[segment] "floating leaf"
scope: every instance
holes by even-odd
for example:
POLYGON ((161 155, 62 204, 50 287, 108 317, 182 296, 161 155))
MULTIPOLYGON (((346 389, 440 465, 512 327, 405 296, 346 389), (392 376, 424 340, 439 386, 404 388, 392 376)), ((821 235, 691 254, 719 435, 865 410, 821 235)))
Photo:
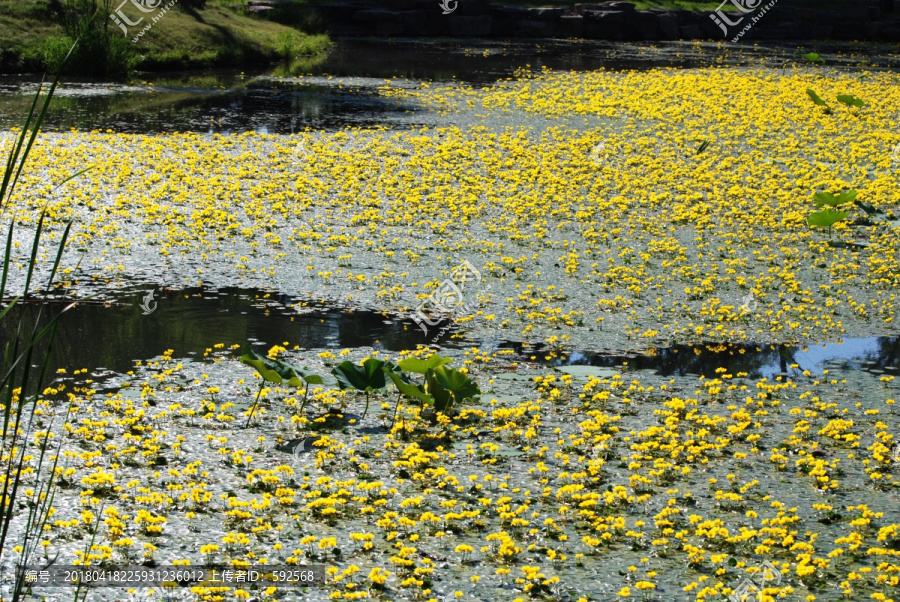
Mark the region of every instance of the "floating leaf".
POLYGON ((846 218, 849 214, 842 211, 836 211, 831 209, 828 209, 811 214, 808 219, 808 225, 811 227, 830 227, 846 218))
POLYGON ((807 89, 807 93, 814 103, 817 105, 826 107, 826 114, 830 114, 832 109, 824 100, 820 98, 816 92, 811 89, 807 89))
POLYGON ((699 154, 705 151, 711 142, 704 140, 700 145, 695 153, 699 154))
MULTIPOLYGON (((241 359, 241 363, 252 366, 262 376, 265 381, 277 384, 285 383, 299 388, 303 385, 301 377, 293 367, 281 361, 272 359, 259 355, 252 350, 249 346, 244 346, 243 353, 241 359)), ((322 382, 320 376, 318 381, 322 382)))
POLYGON ((598 378, 610 378, 618 374, 618 371, 611 368, 582 365, 574 365, 570 366, 563 366, 556 369, 577 378, 588 378, 592 376, 598 378))
POLYGON ((357 365, 350 361, 345 361, 332 370, 332 374, 336 377, 338 386, 341 390, 350 389, 366 392, 385 388, 386 384, 384 368, 385 361, 369 358, 364 361, 362 366, 357 365))
POLYGON ((506 444, 496 443, 488 450, 488 454, 492 457, 515 457, 524 455, 524 452, 515 447, 506 444))
POLYGON ((818 53, 811 53, 803 54, 802 57, 809 62, 820 63, 825 63, 824 59, 822 59, 818 53))
POLYGON ((826 205, 832 207, 836 207, 843 204, 855 201, 855 199, 858 193, 854 190, 853 190, 835 195, 833 193, 827 192, 815 193, 814 198, 818 209, 826 205))
POLYGON ((852 106, 861 107, 865 105, 864 101, 851 95, 838 95, 837 100, 847 105, 852 106))
POLYGON ((451 359, 434 354, 424 360, 417 358, 410 358, 402 360, 397 364, 402 370, 418 374, 426 374, 428 371, 444 364, 451 363, 451 359))

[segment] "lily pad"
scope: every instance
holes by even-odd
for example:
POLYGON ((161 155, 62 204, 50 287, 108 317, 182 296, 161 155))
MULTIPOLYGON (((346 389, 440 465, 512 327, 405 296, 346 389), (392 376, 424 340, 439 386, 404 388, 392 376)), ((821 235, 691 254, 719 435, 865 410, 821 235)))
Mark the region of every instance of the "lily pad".
POLYGON ((586 379, 592 376, 599 378, 610 378, 619 373, 615 369, 603 367, 589 366, 576 365, 572 366, 566 366, 557 368, 557 370, 573 376, 573 377, 586 379))
POLYGON ((490 451, 489 454, 496 457, 514 457, 524 455, 524 452, 514 447, 504 444, 498 444, 499 448, 495 450, 490 451))
POLYGON ((487 401, 491 401, 496 400, 499 404, 504 405, 520 403, 523 399, 523 397, 518 395, 497 394, 495 395, 485 395, 484 397, 487 401))
POLYGON ((865 249, 868 245, 861 243, 857 243, 842 241, 828 241, 828 246, 835 248, 848 248, 854 250, 858 250, 865 249))
POLYGON ((492 377, 496 380, 521 381, 532 381, 535 375, 531 375, 514 373, 502 373, 492 377))

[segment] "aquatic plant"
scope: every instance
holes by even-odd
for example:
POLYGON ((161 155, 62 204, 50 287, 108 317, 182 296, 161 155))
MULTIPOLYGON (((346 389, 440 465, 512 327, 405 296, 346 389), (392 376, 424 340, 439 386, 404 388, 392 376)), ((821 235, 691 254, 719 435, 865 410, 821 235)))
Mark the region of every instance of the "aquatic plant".
MULTIPOLYGON (((58 314, 43 324, 45 303, 41 303, 33 324, 29 324, 23 310, 13 331, 15 335, 3 345, 0 357, 0 410, 3 416, 2 437, 0 441, 0 563, 5 559, 10 531, 17 509, 28 507, 24 523, 17 534, 18 568, 15 572, 10 599, 15 602, 23 598, 28 587, 23 567, 32 561, 53 513, 53 502, 57 487, 57 464, 61 455, 58 446, 55 455, 51 455, 50 438, 45 434, 51 431, 53 418, 43 434, 35 430, 35 417, 44 414, 44 409, 38 407, 60 318, 74 303, 68 305, 58 314), (26 503, 19 499, 23 476, 31 473, 37 477, 36 486, 26 492, 26 503), (38 348, 39 344, 46 346, 42 358, 38 348), (44 475, 46 463, 52 459, 52 464, 44 475), (31 441, 37 449, 33 452, 28 448, 31 441)), ((60 79, 59 73, 78 44, 76 39, 71 45, 37 112, 43 89, 43 82, 35 96, 22 129, 13 141, 0 184, 0 216, 5 213, 35 142, 60 79)), ((34 232, 24 287, 20 295, 10 300, 0 314, 0 322, 11 319, 9 312, 21 301, 32 298, 32 284, 47 212, 43 209, 34 232)), ((9 225, 2 262, 2 276, 0 280, 0 299, 4 298, 11 265, 15 219, 9 225)), ((51 291, 72 225, 68 221, 59 239, 53 264, 49 272, 46 289, 51 291)), ((61 430, 68 427, 72 406, 67 405, 61 430)), ((63 180, 57 187, 86 171, 85 169, 63 180)))
POLYGON ((820 63, 824 64, 825 62, 818 53, 810 52, 811 53, 802 54, 801 57, 805 59, 809 63, 820 63))
POLYGON ((851 202, 855 201, 858 193, 854 190, 836 194, 829 192, 814 193, 814 198, 818 209, 824 206, 835 207, 851 202))
POLYGON ((849 94, 837 95, 837 100, 849 106, 861 107, 865 105, 865 102, 862 100, 849 94))
POLYGON ((337 385, 341 390, 350 389, 365 392, 366 402, 363 418, 366 414, 369 406, 371 391, 384 389, 387 385, 384 368, 386 364, 384 361, 373 358, 367 358, 360 367, 350 361, 343 362, 333 369, 332 373, 337 380, 337 385))
POLYGON ((811 89, 807 89, 806 91, 808 95, 815 104, 821 106, 825 106, 825 114, 831 114, 832 110, 831 106, 822 99, 815 91, 811 89))
POLYGON ((428 384, 428 389, 435 401, 435 407, 438 411, 447 412, 454 402, 459 403, 466 399, 475 397, 481 393, 477 384, 470 379, 468 375, 456 369, 443 366, 438 366, 425 375, 425 379, 428 384))
POLYGON ((433 404, 437 411, 446 412, 454 402, 460 402, 467 398, 472 398, 480 394, 480 389, 467 375, 455 369, 446 367, 445 364, 450 363, 451 359, 435 354, 424 360, 417 358, 408 358, 399 362, 399 367, 404 370, 423 375, 423 391, 427 394, 423 401, 429 405, 433 404))
MULTIPOLYGON (((838 101, 848 106, 861 107, 865 106, 866 103, 861 99, 849 94, 841 94, 836 97, 838 101)), ((812 89, 807 89, 807 94, 816 105, 823 106, 825 107, 825 114, 832 114, 833 110, 831 106, 826 102, 812 89)))
POLYGON ((394 384, 398 391, 398 398, 395 407, 391 427, 394 425, 402 396, 406 396, 407 398, 419 400, 421 406, 433 405, 434 401, 432 397, 426 392, 423 385, 413 382, 403 371, 393 370, 393 365, 386 365, 384 369, 386 374, 394 384))
POLYGON ((258 355, 249 346, 245 346, 241 358, 241 362, 256 369, 262 378, 259 391, 249 413, 246 426, 250 424, 253 414, 258 404, 260 395, 266 382, 277 384, 287 384, 298 388, 305 387, 306 391, 298 412, 302 412, 308 396, 310 384, 325 384, 321 376, 301 368, 296 367, 279 360, 258 355))
POLYGON ((844 193, 840 193, 836 195, 830 192, 823 192, 815 193, 814 196, 817 208, 828 207, 825 209, 814 213, 809 216, 807 221, 810 227, 821 227, 828 228, 829 236, 831 235, 833 225, 846 219, 850 213, 834 209, 841 205, 853 202, 857 195, 857 191, 851 190, 844 193))

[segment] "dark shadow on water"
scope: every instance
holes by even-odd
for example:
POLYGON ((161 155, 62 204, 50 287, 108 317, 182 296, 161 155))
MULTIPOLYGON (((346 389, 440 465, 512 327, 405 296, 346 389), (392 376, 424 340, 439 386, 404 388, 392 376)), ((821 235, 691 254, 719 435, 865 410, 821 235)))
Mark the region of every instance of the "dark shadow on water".
MULTIPOLYGON (((393 38, 345 38, 337 40, 333 51, 302 78, 273 78, 285 68, 263 64, 256 69, 200 70, 181 73, 142 74, 129 83, 67 78, 55 95, 43 129, 53 131, 108 129, 118 133, 155 134, 165 132, 194 132, 199 134, 256 132, 271 134, 291 134, 310 129, 336 130, 349 126, 409 129, 430 121, 416 104, 402 103, 379 94, 378 89, 397 77, 408 85, 417 85, 419 81, 460 82, 480 87, 520 76, 520 70, 540 72, 543 68, 568 71, 719 67, 738 68, 754 65, 772 68, 774 73, 784 64, 789 69, 798 62, 797 45, 789 42, 731 46, 726 52, 715 42, 682 42, 634 43, 581 40, 517 40, 393 38)), ((900 64, 890 44, 832 42, 815 46, 833 69, 899 69, 900 64)), ((0 75, 0 130, 20 125, 40 78, 34 76, 0 75)))
MULTIPOLYGON (((413 106, 380 96, 371 88, 342 87, 274 80, 233 81, 230 73, 221 76, 232 85, 226 88, 198 86, 188 77, 163 81, 153 87, 112 85, 105 93, 96 93, 105 86, 85 82, 68 84, 61 94, 54 97, 43 128, 48 131, 89 130, 112 130, 118 133, 154 134, 177 132, 224 135, 249 131, 268 134, 291 134, 301 132, 308 128, 334 130, 347 126, 376 127, 406 114, 413 106)), ((9 96, 3 92, 13 86, 0 79, 0 130, 20 125, 21 117, 27 111, 25 94, 9 96)), ((413 127, 406 123, 399 127, 413 127)))
MULTIPOLYGON (((174 291, 148 288, 121 295, 122 304, 108 305, 97 303, 77 305, 62 317, 52 355, 52 372, 59 368, 92 370, 102 368, 121 373, 132 369, 135 361, 157 357, 170 348, 175 358, 194 356, 202 357, 205 350, 219 343, 228 346, 252 342, 257 351, 266 351, 274 345, 298 346, 302 349, 337 349, 371 346, 393 352, 415 348, 426 341, 421 330, 414 322, 374 311, 353 311, 317 303, 302 307, 290 307, 302 300, 285 295, 269 294, 263 291, 226 288, 215 290, 196 287, 174 291), (144 300, 151 289, 155 293, 152 299, 144 300), (153 311, 146 315, 142 306, 153 311)), ((0 342, 12 339, 14 324, 25 310, 26 322, 32 323, 39 309, 39 305, 31 303, 15 307, 0 324, 0 342)), ((60 312, 64 303, 44 304, 45 319, 60 312)))
POLYGON ((897 374, 900 363, 900 337, 871 337, 846 339, 840 342, 804 347, 793 345, 731 345, 712 343, 698 346, 680 345, 632 353, 576 352, 554 352, 542 344, 532 346, 519 343, 500 343, 499 348, 513 349, 524 359, 535 357, 535 361, 551 366, 584 365, 603 367, 620 367, 624 365, 631 370, 653 370, 664 376, 698 375, 713 378, 717 376, 717 369, 724 367, 729 374, 745 373, 752 378, 771 378, 792 376, 803 371, 819 372, 830 367, 845 367, 874 373, 897 374))
MULTIPOLYGON (((77 305, 62 317, 51 359, 51 379, 57 368, 72 370, 86 368, 95 376, 131 371, 136 361, 147 361, 171 349, 173 358, 203 357, 204 352, 220 343, 227 347, 251 342, 259 353, 275 345, 310 350, 369 347, 394 353, 433 343, 445 325, 455 327, 436 339, 445 347, 491 347, 466 338, 450 338, 461 333, 453 321, 440 322, 426 334, 415 321, 384 312, 351 309, 260 290, 194 287, 175 291, 135 287, 120 293, 118 304, 89 303, 77 305)), ((516 351, 519 360, 552 366, 583 365, 655 370, 663 375, 701 375, 712 379, 721 367, 734 376, 742 372, 753 378, 795 375, 807 369, 820 374, 822 369, 845 367, 881 374, 897 374, 900 363, 900 337, 873 337, 805 347, 790 345, 731 345, 710 343, 698 346, 679 345, 642 352, 599 351, 579 352, 552 350, 542 343, 532 345, 507 341, 492 346, 516 351)), ((22 314, 32 324, 40 306, 31 302, 15 307, 0 324, 0 341, 12 340, 14 324, 22 314)), ((64 303, 44 303, 45 319, 62 311, 64 303)))

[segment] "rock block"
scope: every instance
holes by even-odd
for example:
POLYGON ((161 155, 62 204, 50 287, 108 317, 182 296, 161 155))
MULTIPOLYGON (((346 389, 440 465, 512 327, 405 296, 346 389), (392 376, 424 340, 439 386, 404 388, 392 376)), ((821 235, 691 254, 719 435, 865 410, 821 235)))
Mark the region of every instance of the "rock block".
POLYGON ((658 16, 654 13, 647 11, 636 11, 629 17, 636 38, 640 40, 654 40, 658 39, 659 27, 658 20, 658 16))
POLYGON ((457 16, 452 14, 447 16, 447 22, 450 35, 456 37, 482 37, 491 35, 492 29, 492 18, 490 15, 466 16, 457 16))
POLYGON ((556 29, 553 23, 546 22, 535 20, 522 20, 515 23, 515 33, 516 37, 540 38, 545 38, 552 37, 556 29))
POLYGON ((699 25, 693 24, 691 25, 683 25, 679 26, 679 33, 680 39, 685 40, 701 39, 705 36, 699 25))
POLYGON ((676 40, 679 36, 679 17, 671 12, 664 12, 657 15, 659 34, 659 38, 663 40, 676 40))
POLYGON ((584 34, 584 18, 580 15, 564 15, 560 20, 558 26, 558 36, 565 38, 581 38, 584 34))

